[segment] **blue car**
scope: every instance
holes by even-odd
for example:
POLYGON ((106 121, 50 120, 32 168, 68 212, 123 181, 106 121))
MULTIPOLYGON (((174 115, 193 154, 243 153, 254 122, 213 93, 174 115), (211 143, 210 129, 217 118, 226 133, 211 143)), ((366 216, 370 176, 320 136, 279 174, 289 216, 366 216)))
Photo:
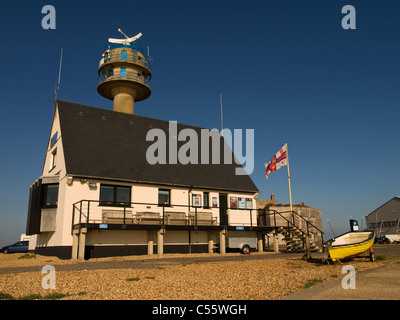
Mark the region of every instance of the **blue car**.
POLYGON ((18 242, 8 246, 3 247, 0 251, 0 252, 5 254, 12 253, 24 253, 28 252, 29 248, 29 241, 20 241, 18 242))

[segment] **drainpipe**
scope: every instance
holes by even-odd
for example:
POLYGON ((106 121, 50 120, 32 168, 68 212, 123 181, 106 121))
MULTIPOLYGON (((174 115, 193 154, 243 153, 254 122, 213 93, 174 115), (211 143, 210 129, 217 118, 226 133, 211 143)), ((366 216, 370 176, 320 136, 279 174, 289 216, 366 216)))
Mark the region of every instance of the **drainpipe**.
POLYGON ((190 195, 192 191, 193 187, 192 185, 191 185, 188 190, 188 211, 190 211, 190 195))
MULTIPOLYGON (((188 190, 188 215, 190 215, 190 195, 192 191, 193 187, 192 185, 191 185, 188 190)), ((189 253, 191 253, 191 232, 192 231, 188 230, 188 241, 189 249, 189 253)))

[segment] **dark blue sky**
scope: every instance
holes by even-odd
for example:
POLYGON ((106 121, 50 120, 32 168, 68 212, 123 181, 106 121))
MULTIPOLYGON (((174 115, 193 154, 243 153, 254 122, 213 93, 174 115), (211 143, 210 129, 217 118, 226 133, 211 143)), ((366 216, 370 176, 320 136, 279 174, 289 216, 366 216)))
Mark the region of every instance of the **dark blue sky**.
POLYGON ((232 129, 255 129, 255 169, 251 176, 261 192, 259 198, 268 198, 273 192, 279 202, 289 203, 286 167, 265 178, 263 165, 287 142, 289 149, 293 201, 321 209, 326 237, 332 236, 326 222, 329 218, 337 234, 348 230, 348 220, 351 215, 358 220, 394 196, 399 195, 400 160, 399 136, 400 6, 397 1, 335 1, 331 0, 289 1, 44 1, 24 0, 2 4, 0 24, 2 41, 0 86, 2 95, 0 125, 1 167, 0 202, 0 245, 16 240, 25 232, 29 187, 41 174, 53 113, 54 84, 57 80, 61 47, 64 51, 59 99, 112 110, 112 102, 98 95, 96 90, 98 62, 109 37, 119 38, 118 27, 131 36, 143 32, 140 44, 145 48, 149 45, 153 63, 152 97, 135 105, 135 114, 209 128, 220 128, 219 93, 223 95, 224 127, 232 129), (42 6, 50 4, 56 8, 56 30, 42 30, 42 6), (344 30, 341 25, 343 5, 352 4, 356 10, 356 30, 344 30))

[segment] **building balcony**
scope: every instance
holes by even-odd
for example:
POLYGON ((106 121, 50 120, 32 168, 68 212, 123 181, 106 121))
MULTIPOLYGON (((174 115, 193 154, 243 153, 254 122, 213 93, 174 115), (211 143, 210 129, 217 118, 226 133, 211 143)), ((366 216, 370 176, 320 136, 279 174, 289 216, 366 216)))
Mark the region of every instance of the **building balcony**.
POLYGON ((100 85, 106 82, 111 81, 119 80, 124 81, 131 81, 137 83, 142 84, 150 88, 150 77, 139 73, 137 72, 128 71, 124 72, 107 72, 100 74, 99 80, 98 81, 98 85, 100 85))
POLYGON ((135 51, 133 51, 133 54, 128 53, 125 51, 121 52, 123 53, 116 53, 110 52, 112 53, 107 54, 100 60, 99 65, 99 71, 104 67, 105 67, 111 64, 120 64, 132 63, 141 67, 148 69, 148 72, 151 73, 151 66, 149 62, 135 51))
MULTIPOLYGON (((217 229, 223 227, 220 223, 220 208, 216 207, 208 207, 181 205, 173 205, 169 206, 152 203, 122 203, 106 202, 91 200, 83 200, 73 204, 72 229, 81 226, 103 229, 129 229, 158 228, 167 227, 179 229, 193 229, 202 228, 217 229)), ((243 228, 264 227, 257 224, 257 209, 226 208, 229 227, 242 229, 243 228)))

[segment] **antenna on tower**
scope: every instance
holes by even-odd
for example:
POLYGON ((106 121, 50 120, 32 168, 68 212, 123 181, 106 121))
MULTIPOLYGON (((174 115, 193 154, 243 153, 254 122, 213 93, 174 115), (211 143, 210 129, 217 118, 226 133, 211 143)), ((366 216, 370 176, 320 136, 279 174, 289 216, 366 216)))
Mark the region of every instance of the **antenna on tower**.
POLYGON ((222 99, 222 93, 220 93, 220 98, 221 114, 221 134, 223 137, 223 114, 222 99))
POLYGON ((119 27, 118 31, 126 37, 126 39, 130 39, 129 38, 119 27))
POLYGON ((58 94, 60 86, 61 73, 62 65, 63 52, 63 48, 61 48, 61 54, 60 59, 59 72, 57 85, 55 85, 55 103, 56 103, 58 96, 58 94))

